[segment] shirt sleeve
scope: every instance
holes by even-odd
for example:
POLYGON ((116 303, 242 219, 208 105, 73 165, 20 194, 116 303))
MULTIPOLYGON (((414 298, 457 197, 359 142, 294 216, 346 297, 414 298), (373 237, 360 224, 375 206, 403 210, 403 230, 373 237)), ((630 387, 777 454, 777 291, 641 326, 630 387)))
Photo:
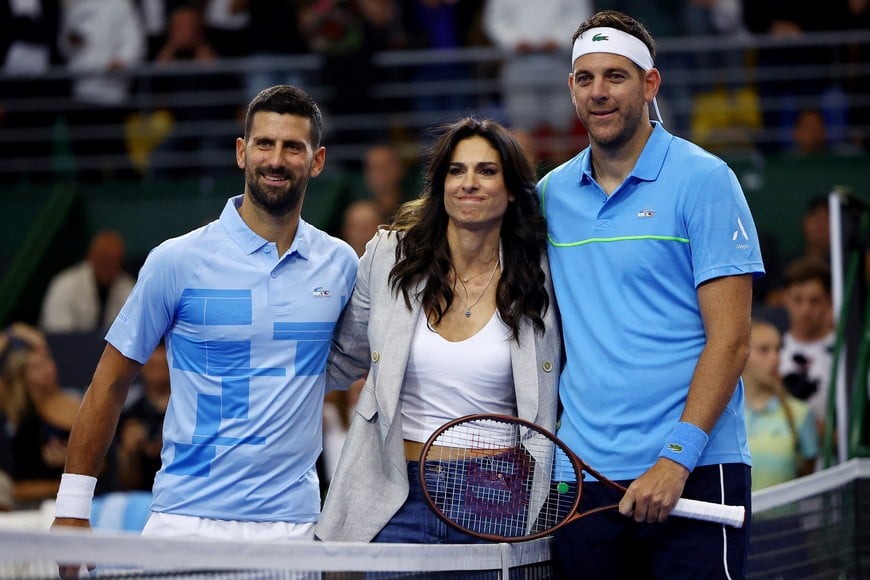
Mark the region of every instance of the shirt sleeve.
POLYGON ((723 163, 716 166, 704 176, 703 182, 689 198, 686 214, 687 228, 691 245, 696 287, 713 278, 751 273, 755 278, 763 275, 764 270, 757 230, 743 191, 735 175, 728 166, 723 163))
POLYGON ((171 252, 167 251, 167 242, 151 251, 140 271, 139 277, 123 307, 106 335, 106 339, 125 356, 144 364, 161 339, 169 330, 174 319, 178 293, 177 288, 175 264, 171 252))

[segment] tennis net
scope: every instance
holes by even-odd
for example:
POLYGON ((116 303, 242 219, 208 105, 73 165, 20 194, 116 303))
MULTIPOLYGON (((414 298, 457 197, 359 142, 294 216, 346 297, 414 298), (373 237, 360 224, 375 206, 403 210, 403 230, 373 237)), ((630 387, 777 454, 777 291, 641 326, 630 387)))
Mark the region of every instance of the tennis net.
POLYGON ((516 578, 545 580, 552 577, 549 545, 545 539, 518 544, 436 545, 315 542, 282 543, 207 541, 188 539, 145 538, 131 533, 85 532, 73 529, 53 532, 35 531, 28 532, 0 530, 0 578, 37 579, 58 577, 57 562, 85 562, 97 565, 90 575, 82 568, 82 577, 112 578, 276 578, 342 580, 361 579, 424 578, 431 579, 470 578, 483 580, 516 578))
POLYGON ((853 459, 842 464, 809 476, 756 492, 753 496, 753 517, 751 525, 747 577, 751 579, 837 579, 870 578, 870 459, 853 459))
MULTIPOLYGON (((547 580, 556 577, 551 567, 549 537, 522 543, 471 545, 423 545, 316 542, 282 543, 224 542, 184 539, 144 538, 132 533, 0 529, 0 578, 28 579, 57 578, 57 562, 90 562, 98 567, 88 576, 100 578, 279 578, 339 580, 403 578, 449 579, 455 578, 547 580)), ((752 579, 837 579, 870 578, 870 459, 853 459, 839 466, 753 494, 753 513, 747 578, 752 579)))

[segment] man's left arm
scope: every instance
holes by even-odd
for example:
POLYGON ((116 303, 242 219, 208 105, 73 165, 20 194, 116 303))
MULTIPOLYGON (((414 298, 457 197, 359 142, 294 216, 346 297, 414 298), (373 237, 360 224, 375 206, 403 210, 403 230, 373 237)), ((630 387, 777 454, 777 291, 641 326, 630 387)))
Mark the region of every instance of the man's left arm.
MULTIPOLYGON (((749 354, 752 289, 752 274, 715 278, 698 287, 698 299, 707 339, 695 369, 689 389, 686 403, 680 421, 698 428, 709 435, 732 397, 749 354)), ((640 522, 664 521, 680 497, 690 471, 681 464, 661 456, 654 465, 631 484, 619 505, 619 512, 640 522)))

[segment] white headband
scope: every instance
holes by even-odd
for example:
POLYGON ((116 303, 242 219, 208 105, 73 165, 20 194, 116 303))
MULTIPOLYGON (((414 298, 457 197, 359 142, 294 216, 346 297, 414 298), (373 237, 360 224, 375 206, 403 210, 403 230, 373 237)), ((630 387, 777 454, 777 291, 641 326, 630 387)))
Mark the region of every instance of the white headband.
POLYGON ((624 56, 632 61, 645 71, 652 69, 654 65, 652 57, 648 48, 641 40, 634 36, 617 29, 606 27, 600 27, 586 30, 574 42, 571 61, 572 67, 578 58, 590 53, 610 53, 624 56))

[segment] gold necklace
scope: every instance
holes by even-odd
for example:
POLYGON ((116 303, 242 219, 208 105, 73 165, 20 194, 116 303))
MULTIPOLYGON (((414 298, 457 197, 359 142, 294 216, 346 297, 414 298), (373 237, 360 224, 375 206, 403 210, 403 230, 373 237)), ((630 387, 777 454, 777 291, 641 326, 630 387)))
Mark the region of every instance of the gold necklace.
POLYGON ((454 266, 453 268, 456 275, 456 279, 460 281, 465 293, 465 317, 471 317, 471 309, 479 303, 491 284, 494 278, 494 276, 499 264, 498 260, 496 260, 489 279, 486 285, 476 300, 470 306, 468 303, 469 293, 465 283, 468 279, 464 280, 457 273, 454 266))
MULTIPOLYGON (((453 267, 454 271, 459 279, 463 282, 468 283, 472 279, 476 278, 486 273, 486 269, 478 273, 471 276, 463 276, 459 275, 457 270, 453 267)), ((497 256, 494 256, 494 259, 497 260, 497 256)))

